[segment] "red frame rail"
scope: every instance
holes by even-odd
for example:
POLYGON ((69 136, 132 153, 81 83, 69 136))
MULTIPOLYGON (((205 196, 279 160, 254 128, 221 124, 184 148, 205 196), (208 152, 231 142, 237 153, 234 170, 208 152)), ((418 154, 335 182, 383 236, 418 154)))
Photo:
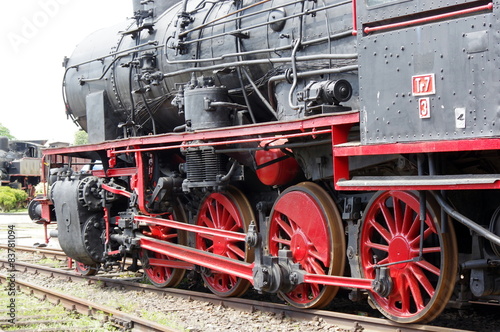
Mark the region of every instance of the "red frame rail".
POLYGON ((400 28, 404 28, 416 25, 423 24, 431 23, 447 19, 485 11, 491 11, 493 8, 493 2, 488 3, 488 4, 450 12, 447 13, 434 15, 426 17, 403 21, 401 22, 376 26, 371 27, 369 26, 364 28, 364 33, 368 34, 370 33, 388 30, 400 28))
MULTIPOLYGON (((412 142, 406 143, 390 143, 384 144, 362 145, 359 143, 348 143, 337 140, 332 135, 334 179, 335 189, 340 191, 345 190, 353 191, 368 190, 388 190, 392 189, 407 190, 462 190, 485 189, 500 189, 500 181, 493 180, 482 183, 478 183, 463 181, 459 184, 450 184, 424 185, 414 184, 410 181, 405 185, 390 185, 392 184, 373 186, 357 186, 343 185, 342 182, 350 180, 349 163, 349 157, 400 154, 444 153, 447 152, 500 150, 500 138, 461 139, 457 140, 412 142)), ((474 176, 471 173, 470 178, 474 176)), ((439 179, 439 175, 435 177, 439 179)))

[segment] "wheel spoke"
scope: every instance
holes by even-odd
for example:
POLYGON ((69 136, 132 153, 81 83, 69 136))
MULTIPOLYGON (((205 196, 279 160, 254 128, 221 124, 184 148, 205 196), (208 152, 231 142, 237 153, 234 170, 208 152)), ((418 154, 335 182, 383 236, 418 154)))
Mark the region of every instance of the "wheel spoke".
POLYGON ((398 198, 394 197, 393 200, 394 207, 393 208, 393 212, 395 223, 394 228, 395 226, 395 230, 398 234, 403 231, 402 230, 404 219, 403 213, 401 207, 401 202, 398 198))
POLYGON ((322 266, 316 260, 311 257, 308 260, 308 264, 310 272, 318 274, 324 274, 325 272, 322 266))
POLYGON ((201 215, 200 218, 201 218, 201 222, 198 224, 205 226, 209 228, 216 228, 214 224, 212 219, 208 218, 209 217, 205 215, 201 215))
MULTIPOLYGON (((425 247, 422 249, 422 253, 424 254, 439 253, 442 251, 441 247, 425 247)), ((419 251, 420 253, 420 248, 418 248, 414 247, 416 248, 412 248, 411 252, 415 255, 418 255, 419 251)))
POLYGON ((288 236, 290 239, 293 235, 293 231, 290 225, 285 222, 282 218, 278 217, 276 217, 275 220, 279 226, 288 236))
POLYGON ((405 274, 407 279, 412 297, 413 300, 418 309, 416 310, 422 310, 424 307, 424 302, 419 285, 419 281, 416 279, 414 275, 410 274, 405 274))
POLYGON ((414 276, 422 286, 430 297, 432 297, 433 296, 435 292, 435 288, 434 288, 429 280, 418 266, 412 265, 410 269, 414 276))
POLYGON ((392 237, 389 231, 385 228, 379 223, 376 220, 372 219, 368 221, 373 227, 384 239, 388 243, 389 243, 392 237))
POLYGON ((406 314, 409 313, 410 307, 410 301, 409 292, 407 288, 407 283, 405 279, 402 274, 401 274, 398 281, 398 297, 400 298, 401 304, 401 311, 406 314))
POLYGON ((212 228, 218 228, 220 227, 219 223, 220 221, 218 217, 218 205, 217 203, 213 204, 213 199, 210 199, 210 203, 209 201, 207 205, 208 213, 208 214, 207 218, 210 219, 211 222, 213 226, 210 227, 212 228))
POLYGON ((376 243, 370 241, 364 244, 369 248, 380 250, 386 252, 390 251, 389 250, 389 246, 387 245, 376 243))
POLYGON ((440 275, 440 269, 425 260, 424 260, 414 263, 421 267, 438 276, 440 275))
POLYGON ((397 230, 396 230, 394 218, 387 206, 385 202, 380 202, 379 204, 379 208, 383 216, 388 228, 389 233, 390 232, 392 238, 397 232, 397 230))
MULTIPOLYGON (((414 240, 409 243, 413 246, 419 246, 422 236, 419 234, 420 235, 416 236, 414 240)), ((428 229, 424 230, 424 237, 423 235, 424 240, 428 238, 431 234, 435 234, 434 233, 430 228, 426 228, 428 229)))
POLYGON ((410 206, 406 205, 403 219, 403 223, 401 232, 405 235, 408 236, 412 225, 415 223, 415 214, 413 210, 410 206))
POLYGON ((324 260, 323 259, 322 255, 317 251, 319 250, 311 250, 310 249, 309 254, 313 259, 320 261, 324 260))
POLYGON ((421 222, 418 216, 418 214, 413 221, 412 225, 411 225, 410 229, 406 235, 406 238, 411 240, 414 239, 419 236, 420 232, 420 224, 421 222))
POLYGON ((213 235, 204 233, 198 233, 198 236, 201 238, 206 239, 212 241, 213 241, 214 237, 213 235))
POLYGON ((212 253, 214 252, 213 242, 212 245, 206 247, 205 251, 212 253))
POLYGON ((228 226, 228 230, 230 231, 237 232, 239 231, 242 231, 241 226, 240 226, 236 224, 233 224, 235 225, 231 225, 233 226, 229 228, 228 226))
POLYGON ((310 292, 307 292, 311 294, 310 298, 315 298, 319 296, 321 292, 321 286, 317 284, 309 284, 305 286, 308 288, 309 288, 310 292))
POLYGON ((245 252, 235 244, 231 243, 229 243, 227 247, 228 248, 230 252, 234 253, 236 255, 235 259, 238 258, 240 258, 242 261, 245 257, 245 252))
POLYGON ((227 230, 229 230, 232 226, 236 225, 237 226, 234 220, 227 209, 225 209, 222 211, 221 222, 221 228, 227 230))

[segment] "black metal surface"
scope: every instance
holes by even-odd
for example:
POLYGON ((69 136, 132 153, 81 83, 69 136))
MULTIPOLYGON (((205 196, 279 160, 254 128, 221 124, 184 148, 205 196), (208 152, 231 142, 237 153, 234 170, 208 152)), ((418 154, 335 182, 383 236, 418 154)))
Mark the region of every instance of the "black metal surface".
POLYGON ((78 199, 79 187, 79 180, 68 178, 56 182, 52 189, 52 197, 56 214, 58 227, 58 240, 61 247, 67 255, 77 261, 88 265, 92 265, 99 261, 98 259, 102 252, 97 252, 102 246, 97 246, 92 242, 92 250, 96 250, 96 253, 89 252, 90 243, 86 244, 85 241, 101 241, 99 234, 92 234, 89 240, 88 229, 84 228, 85 223, 92 219, 95 213, 82 206, 78 199))

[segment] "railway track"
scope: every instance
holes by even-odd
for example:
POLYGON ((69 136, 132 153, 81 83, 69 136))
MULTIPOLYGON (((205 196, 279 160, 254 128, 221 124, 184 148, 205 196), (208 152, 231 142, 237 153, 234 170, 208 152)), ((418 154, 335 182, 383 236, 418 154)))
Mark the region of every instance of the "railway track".
MULTIPOLYGON (((22 262, 16 262, 16 269, 23 273, 44 274, 53 277, 65 278, 76 282, 80 281, 94 283, 98 283, 103 287, 107 286, 139 292, 153 292, 165 296, 167 295, 205 302, 208 302, 223 307, 229 307, 248 312, 260 311, 264 313, 271 313, 299 320, 322 320, 329 324, 335 325, 344 330, 351 331, 426 331, 447 332, 452 330, 447 328, 424 325, 405 325, 399 324, 383 319, 334 312, 322 310, 309 310, 305 311, 296 309, 286 305, 253 300, 238 298, 225 298, 223 299, 212 294, 202 293, 193 291, 170 288, 159 288, 149 285, 123 280, 97 276, 81 276, 72 271, 58 269, 22 262)), ((0 264, 4 267, 8 264, 5 260, 0 260, 0 264)), ((453 329, 453 331, 466 331, 462 330, 453 329)))
MULTIPOLYGON (((68 259, 67 255, 61 249, 53 248, 34 247, 26 246, 22 246, 16 245, 15 250, 19 252, 19 251, 24 252, 29 252, 35 254, 39 254, 44 258, 50 258, 65 261, 68 259)), ((0 244, 0 249, 4 249, 7 250, 8 246, 4 244, 0 244)))
MULTIPOLYGON (((66 310, 93 317, 101 317, 100 319, 111 322, 111 324, 123 330, 132 331, 169 331, 174 332, 176 331, 161 325, 102 305, 69 295, 47 288, 36 285, 36 284, 16 279, 15 283, 17 289, 54 304, 62 304, 66 310)), ((4 284, 9 281, 9 276, 5 274, 0 274, 0 283, 4 284)), ((80 330, 87 330, 83 326, 80 330)), ((45 323, 50 323, 50 321, 45 321, 45 323)), ((17 322, 12 326, 16 326, 17 322)))

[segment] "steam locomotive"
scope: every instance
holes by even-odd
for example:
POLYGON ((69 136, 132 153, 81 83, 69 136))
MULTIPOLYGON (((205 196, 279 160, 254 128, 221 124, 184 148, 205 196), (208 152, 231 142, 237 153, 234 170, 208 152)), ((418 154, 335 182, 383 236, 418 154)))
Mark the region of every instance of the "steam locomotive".
POLYGON ((6 137, 0 135, 0 175, 1 185, 9 186, 15 189, 27 190, 29 197, 33 198, 35 191, 35 186, 40 182, 41 170, 41 156, 42 158, 41 148, 46 141, 24 141, 10 140, 6 137))
POLYGON ((117 265, 128 256, 134 259, 133 269, 142 268, 153 285, 170 288, 183 280, 186 271, 195 271, 212 292, 222 297, 243 295, 251 285, 259 292, 279 293, 289 304, 299 308, 321 308, 333 300, 340 288, 346 288, 352 301, 369 299, 387 318, 404 323, 428 322, 436 318, 447 305, 464 306, 470 301, 499 304, 500 296, 500 164, 499 81, 500 27, 496 3, 480 0, 434 1, 369 0, 365 1, 251 0, 222 1, 186 0, 182 2, 135 0, 133 19, 90 35, 65 62, 63 93, 68 115, 89 134, 89 145, 49 149, 44 152, 45 177, 51 189, 40 201, 42 219, 57 221, 59 243, 66 253, 90 271, 117 265), (84 158, 87 167, 77 173, 74 166, 84 158))

